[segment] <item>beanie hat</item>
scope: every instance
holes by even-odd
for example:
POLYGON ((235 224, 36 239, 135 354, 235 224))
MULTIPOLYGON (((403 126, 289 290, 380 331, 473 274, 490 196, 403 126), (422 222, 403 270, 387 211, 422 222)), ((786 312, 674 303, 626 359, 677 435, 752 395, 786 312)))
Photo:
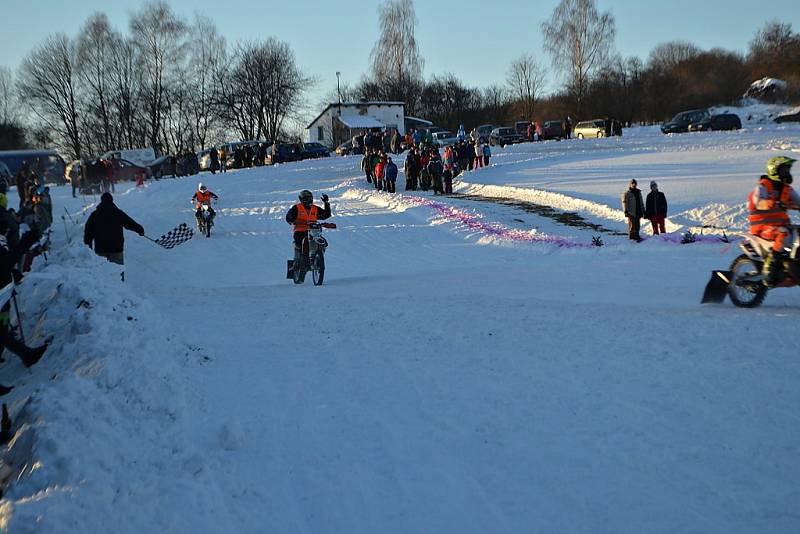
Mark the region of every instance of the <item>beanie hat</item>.
POLYGON ((107 192, 106 192, 101 195, 101 202, 104 203, 111 203, 113 202, 113 198, 111 194, 107 192))
POLYGON ((655 181, 651 181, 650 184, 650 188, 652 189, 654 187, 658 187, 656 182, 655 181))

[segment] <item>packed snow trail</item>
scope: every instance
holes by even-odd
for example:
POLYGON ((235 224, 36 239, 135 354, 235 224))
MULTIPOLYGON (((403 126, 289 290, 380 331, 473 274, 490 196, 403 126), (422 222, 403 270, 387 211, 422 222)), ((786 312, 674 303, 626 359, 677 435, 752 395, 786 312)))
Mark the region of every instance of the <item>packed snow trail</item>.
MULTIPOLYGON (((336 158, 180 180, 164 180, 116 194, 117 203, 155 236, 194 217, 189 200, 199 179, 222 198, 213 234, 167 251, 127 234, 125 289, 140 295, 155 318, 139 318, 148 349, 169 330, 165 368, 153 370, 173 397, 158 399, 157 405, 175 403, 174 411, 135 436, 121 423, 119 433, 93 432, 92 419, 109 420, 93 403, 59 406, 60 410, 86 410, 91 446, 102 451, 130 440, 141 473, 128 463, 102 466, 111 473, 103 490, 73 481, 68 493, 35 485, 37 498, 17 501, 20 519, 41 515, 40 530, 56 533, 62 517, 76 530, 99 530, 111 501, 119 532, 141 531, 143 521, 154 530, 226 532, 789 532, 798 530, 799 365, 792 336, 774 338, 765 349, 764 332, 795 331, 800 314, 800 293, 778 289, 757 311, 697 304, 711 269, 725 268, 736 254, 735 246, 705 242, 682 246, 651 239, 639 245, 608 236, 605 247, 564 247, 488 234, 485 227, 510 229, 587 244, 592 233, 526 214, 511 207, 444 198, 422 193, 393 196, 368 189, 358 173, 358 158, 336 158), (284 214, 304 188, 330 194, 338 229, 328 231, 325 286, 295 285, 284 276, 293 245, 284 214), (174 442, 173 450, 158 462, 165 441, 174 442), (482 224, 473 227, 458 219, 461 214, 482 224), (154 511, 150 521, 140 517, 144 506, 154 511), (153 479, 168 478, 162 493, 153 479)), ((531 151, 557 149, 577 162, 581 151, 605 144, 590 142, 514 147, 496 155, 521 160, 531 151)), ((711 205, 714 179, 688 163, 682 174, 704 176, 697 198, 686 209, 711 205)), ((630 138, 626 143, 669 159, 669 147, 688 141, 630 138)), ((76 446, 71 472, 94 481, 92 452, 76 446)), ((604 196, 601 184, 583 213, 598 215, 616 205, 618 192, 604 196)), ((466 175, 469 180, 501 181, 502 165, 466 175)), ((737 149, 708 146, 723 159, 737 149)), ((748 186, 735 175, 728 186, 746 191, 748 186)), ((104 264, 96 276, 111 277, 115 267, 104 264)), ((115 341, 125 348, 137 341, 124 337, 115 341)), ((611 214, 602 225, 621 228, 611 214)), ((766 142, 757 141, 759 158, 766 142)))
MULTIPOLYGON (((787 398, 798 400, 792 389, 775 392, 774 372, 797 380, 798 366, 779 351, 765 355, 762 340, 741 325, 795 324, 800 310, 782 307, 780 314, 699 307, 697 301, 708 271, 729 261, 718 246, 680 247, 661 245, 567 252, 548 246, 480 246, 481 237, 446 221, 431 225, 438 215, 426 205, 413 207, 347 179, 351 169, 336 160, 337 169, 278 167, 204 179, 224 199, 212 239, 197 238, 172 258, 152 247, 131 249, 131 284, 155 297, 211 361, 192 375, 205 402, 196 415, 195 438, 208 453, 235 531, 523 531, 534 525, 542 531, 741 531, 793 524, 793 517, 773 517, 770 510, 789 506, 798 469, 787 451, 797 444, 796 416, 785 409, 787 398), (291 256, 290 228, 282 218, 301 188, 331 192, 337 230, 330 231, 325 286, 296 286, 285 278, 285 260, 291 256), (752 491, 768 482, 773 492, 752 491)), ((180 182, 146 192, 154 214, 174 222, 175 190, 184 187, 180 182)), ((769 297, 773 306, 792 298, 778 293, 769 297)))

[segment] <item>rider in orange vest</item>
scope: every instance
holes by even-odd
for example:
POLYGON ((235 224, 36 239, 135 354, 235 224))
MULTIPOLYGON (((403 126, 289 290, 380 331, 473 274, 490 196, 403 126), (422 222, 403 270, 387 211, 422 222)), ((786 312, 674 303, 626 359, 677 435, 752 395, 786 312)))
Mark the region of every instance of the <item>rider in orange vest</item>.
POLYGON ((779 279, 783 262, 787 257, 783 242, 789 234, 789 228, 791 221, 786 209, 800 209, 800 195, 789 185, 793 182, 790 170, 792 165, 796 160, 782 156, 769 159, 767 165, 767 174, 760 177, 759 184, 749 195, 748 202, 749 220, 752 234, 773 241, 772 250, 764 265, 765 283, 773 286, 779 279))
POLYGON ((218 196, 209 190, 207 188, 203 183, 198 183, 198 191, 195 192, 191 200, 195 202, 196 212, 196 218, 200 219, 202 212, 202 204, 204 203, 208 204, 212 220, 215 216, 215 212, 211 206, 211 199, 218 199, 218 196))
POLYGON ((293 206, 286 214, 286 221, 294 226, 293 237, 295 252, 295 261, 299 261, 303 239, 307 236, 309 228, 309 224, 322 220, 328 219, 331 215, 331 208, 329 203, 329 199, 327 194, 320 195, 325 207, 323 209, 313 204, 313 194, 308 190, 303 190, 299 196, 300 202, 293 206))

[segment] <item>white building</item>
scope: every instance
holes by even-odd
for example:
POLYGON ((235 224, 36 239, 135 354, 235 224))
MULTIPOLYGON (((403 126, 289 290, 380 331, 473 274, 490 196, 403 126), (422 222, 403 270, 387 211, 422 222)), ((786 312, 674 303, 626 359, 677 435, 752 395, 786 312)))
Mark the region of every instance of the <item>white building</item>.
POLYGON ((404 102, 359 101, 354 102, 331 103, 307 126, 309 142, 319 142, 332 148, 351 138, 359 132, 367 129, 398 130, 401 136, 405 134, 405 123, 404 102))

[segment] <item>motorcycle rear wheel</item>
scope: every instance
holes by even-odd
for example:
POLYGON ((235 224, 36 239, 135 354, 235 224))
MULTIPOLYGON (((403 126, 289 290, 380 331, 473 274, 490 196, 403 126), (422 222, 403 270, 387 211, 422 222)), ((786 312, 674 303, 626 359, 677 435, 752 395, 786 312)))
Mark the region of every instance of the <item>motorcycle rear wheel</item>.
POLYGON ((325 267, 324 256, 322 252, 317 252, 313 260, 312 276, 314 285, 319 286, 323 284, 324 278, 325 267))
POLYGON ((769 289, 759 280, 747 281, 742 279, 749 277, 755 277, 762 274, 762 269, 763 265, 751 259, 746 255, 742 254, 735 259, 732 263, 730 269, 732 273, 731 278, 731 282, 728 288, 728 293, 734 305, 745 308, 755 308, 762 304, 769 289))

